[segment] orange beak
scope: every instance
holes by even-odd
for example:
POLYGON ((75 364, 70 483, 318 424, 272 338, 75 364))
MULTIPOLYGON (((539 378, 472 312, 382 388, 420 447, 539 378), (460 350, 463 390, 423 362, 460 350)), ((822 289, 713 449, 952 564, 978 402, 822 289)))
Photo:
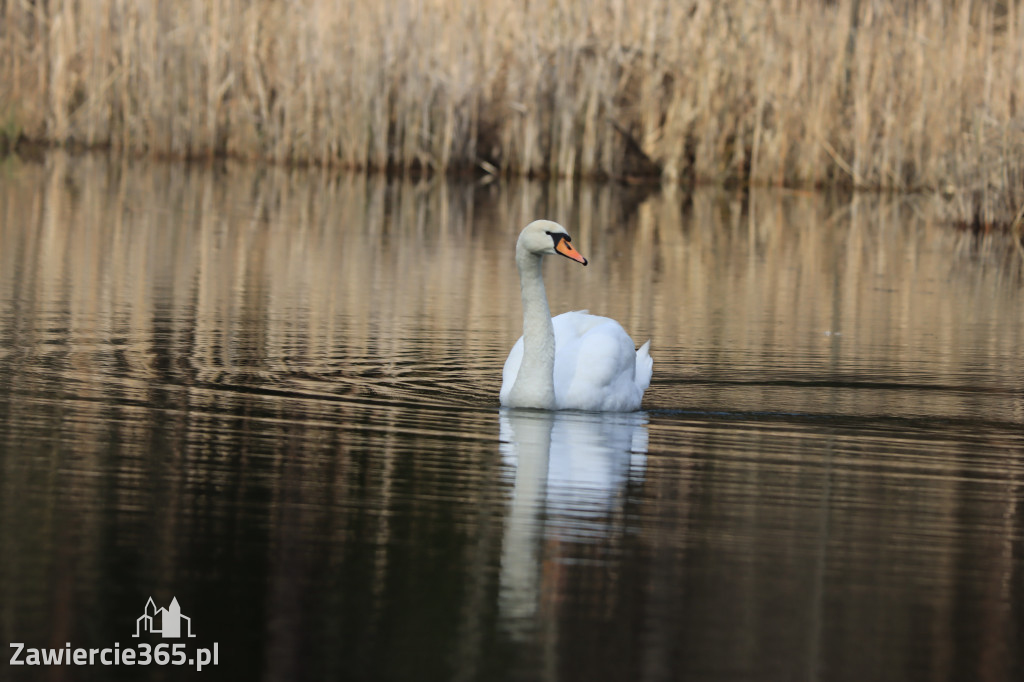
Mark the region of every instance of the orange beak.
POLYGON ((587 265, 587 259, 580 254, 572 245, 568 239, 564 238, 559 240, 555 247, 557 252, 571 259, 580 263, 585 266, 587 265))

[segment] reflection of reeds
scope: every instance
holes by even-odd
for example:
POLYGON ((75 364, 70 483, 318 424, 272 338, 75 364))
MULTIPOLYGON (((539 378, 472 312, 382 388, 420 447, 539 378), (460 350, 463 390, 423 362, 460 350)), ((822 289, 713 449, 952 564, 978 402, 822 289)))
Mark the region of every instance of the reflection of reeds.
POLYGON ((1019 179, 1024 133, 1019 108, 1024 100, 1024 6, 1019 2, 880 3, 773 0, 764 3, 595 0, 587 3, 457 2, 453 0, 370 2, 202 0, 138 3, 129 0, 57 1, 46 3, 4 3, 0 12, 0 101, 14 102, 10 129, 31 139, 83 143, 178 157, 222 154, 359 168, 483 169, 510 174, 618 176, 657 173, 666 178, 796 185, 839 184, 900 189, 926 187, 999 193, 1019 179))
MULTIPOLYGON (((472 662, 491 637, 509 485, 498 459, 496 399, 501 362, 520 328, 518 286, 511 251, 519 227, 539 214, 565 221, 592 262, 587 269, 551 263, 546 273, 554 311, 585 305, 622 320, 638 340, 653 336, 656 362, 649 475, 623 498, 632 532, 594 545, 547 544, 542 615, 562 642, 592 633, 599 617, 637 637, 632 660, 670 660, 681 639, 648 634, 688 616, 693 624, 684 655, 704 671, 718 632, 737 632, 750 642, 778 627, 777 575, 799 621, 820 629, 812 593, 789 589, 819 579, 842 632, 884 632, 897 659, 923 639, 917 623, 890 617, 896 588, 930 609, 922 621, 936 650, 945 652, 961 607, 962 575, 979 576, 986 614, 972 641, 996 643, 985 670, 1010 669, 997 645, 1016 633, 1004 607, 1015 578, 1014 539, 1019 537, 1021 381, 1020 262, 1004 263, 994 234, 976 242, 920 218, 910 203, 863 196, 837 210, 822 195, 752 191, 744 199, 705 190, 682 202, 670 192, 650 195, 626 216, 619 186, 511 184, 502 191, 291 170, 235 167, 228 174, 176 164, 140 167, 53 154, 44 166, 29 164, 0 184, 0 356, 5 376, 0 466, 0 534, 9 550, 0 563, 0 610, 8 623, 67 642, 61 622, 89 623, 113 569, 107 557, 113 545, 172 590, 210 564, 211 547, 226 575, 260 577, 234 598, 266 603, 269 668, 277 677, 296 677, 288 663, 341 659, 372 646, 374 662, 405 643, 409 622, 461 656, 429 656, 431 664, 472 662), (424 609, 395 609, 427 594, 444 596, 458 620, 424 609), (916 423, 883 415, 930 416, 917 435, 893 436, 916 423), (663 411, 726 407, 737 419, 663 411), (941 427, 957 418, 980 419, 979 433, 941 427), (35 446, 22 437, 43 430, 48 437, 35 446), (555 619, 587 608, 591 618, 555 619), (861 381, 858 391, 832 384, 861 381)), ((832 629, 823 629, 823 669, 850 669, 832 629)), ((752 671, 764 659, 754 647, 737 660, 752 671)), ((467 663, 463 680, 487 677, 467 663)), ((772 639, 769 659, 788 661, 772 639)), ((446 670, 419 677, 460 678, 446 670)))
MULTIPOLYGON (((930 356, 932 369, 955 375, 976 359, 969 350, 984 344, 995 357, 1012 357, 1022 341, 1016 306, 1022 266, 1006 240, 996 235, 980 238, 936 228, 926 201, 893 201, 862 195, 838 212, 824 196, 752 191, 746 198, 697 192, 684 203, 671 192, 650 195, 630 209, 617 185, 512 183, 503 191, 437 182, 413 185, 357 174, 343 176, 281 168, 266 171, 231 163, 227 174, 174 165, 141 169, 90 157, 76 163, 56 154, 45 169, 30 164, 3 186, 0 200, 0 296, 31 302, 8 335, 68 359, 70 367, 95 368, 99 357, 141 381, 170 370, 204 384, 289 381, 290 390, 392 400, 493 402, 505 353, 521 331, 518 280, 511 252, 519 228, 540 214, 566 223, 591 264, 586 270, 550 263, 545 270, 553 312, 584 308, 619 319, 639 343, 652 337, 656 349, 686 356, 655 356, 662 374, 720 357, 724 365, 763 374, 791 362, 818 372, 894 372, 917 356, 930 356), (157 346, 187 341, 187 352, 172 363, 157 346), (101 346, 70 347, 61 330, 101 346), (823 334, 843 331, 843 343, 833 346, 823 334), (976 296, 992 299, 979 308, 976 296)), ((807 392, 795 408, 811 409, 820 396, 807 392)), ((86 374, 105 385, 103 364, 86 374)), ((860 409, 877 409, 878 395, 860 409)))

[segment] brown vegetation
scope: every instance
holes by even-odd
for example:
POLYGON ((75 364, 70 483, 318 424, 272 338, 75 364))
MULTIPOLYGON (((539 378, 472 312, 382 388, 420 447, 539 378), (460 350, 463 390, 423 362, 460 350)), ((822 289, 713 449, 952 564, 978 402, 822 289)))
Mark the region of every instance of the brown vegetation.
POLYGON ((626 177, 659 175, 663 180, 798 186, 838 185, 899 190, 932 189, 949 195, 953 215, 982 224, 1011 219, 1021 204, 1024 163, 1024 3, 1015 0, 883 3, 872 0, 768 0, 764 2, 651 0, 533 1, 392 0, 385 2, 306 0, 172 0, 144 4, 133 0, 52 0, 46 3, 0 2, 0 136, 180 157, 219 155, 364 169, 480 170, 505 175, 626 177))

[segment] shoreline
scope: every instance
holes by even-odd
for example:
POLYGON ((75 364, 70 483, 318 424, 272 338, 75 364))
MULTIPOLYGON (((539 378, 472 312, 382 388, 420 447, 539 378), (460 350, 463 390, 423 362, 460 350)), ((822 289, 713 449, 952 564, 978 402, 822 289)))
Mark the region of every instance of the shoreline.
POLYGON ((125 0, 69 1, 45 4, 10 3, 2 9, 0 44, 0 153, 38 148, 99 149, 118 155, 184 160, 222 159, 415 176, 571 178, 668 186, 770 187, 932 193, 948 201, 950 223, 978 231, 1005 229, 1024 238, 1024 1, 965 0, 888 7, 858 0, 769 0, 761 5, 643 0, 630 6, 615 0, 566 5, 495 0, 481 5, 450 0, 398 0, 385 6, 308 0, 300 3, 178 0, 143 7, 125 0))

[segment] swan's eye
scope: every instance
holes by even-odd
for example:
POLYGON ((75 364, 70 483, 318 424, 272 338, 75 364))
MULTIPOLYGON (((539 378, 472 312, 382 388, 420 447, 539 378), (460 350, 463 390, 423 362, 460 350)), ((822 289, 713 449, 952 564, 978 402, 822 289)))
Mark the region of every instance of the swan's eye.
POLYGON ((547 231, 546 234, 552 237, 555 246, 557 247, 561 240, 564 239, 567 241, 571 242, 571 237, 566 233, 559 233, 547 231))

